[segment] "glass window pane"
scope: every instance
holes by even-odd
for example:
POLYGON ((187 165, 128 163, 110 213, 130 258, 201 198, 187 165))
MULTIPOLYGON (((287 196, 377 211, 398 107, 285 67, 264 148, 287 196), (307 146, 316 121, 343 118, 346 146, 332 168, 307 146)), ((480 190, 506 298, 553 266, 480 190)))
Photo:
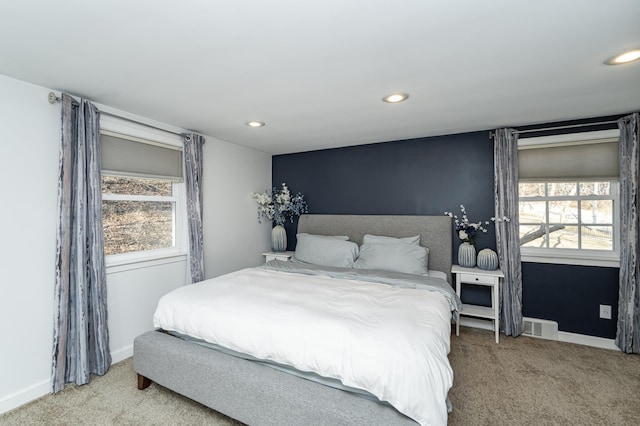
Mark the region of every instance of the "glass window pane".
POLYGON ((546 229, 545 225, 520 225, 519 234, 520 241, 520 245, 524 247, 546 247, 546 229))
POLYGON ((612 200, 584 200, 580 202, 581 210, 581 222, 587 224, 591 223, 596 224, 613 224, 613 204, 612 200))
POLYGON ((577 195, 577 182, 558 182, 554 183, 548 183, 548 197, 565 196, 572 196, 577 195))
POLYGON ((549 223, 578 223, 578 200, 571 200, 569 201, 549 201, 549 223))
POLYGON ((611 192, 611 182, 582 182, 578 185, 580 185, 580 195, 609 195, 611 192))
POLYGON ((559 225, 557 226, 550 226, 549 231, 549 248, 570 249, 579 249, 578 226, 569 226, 559 225))
POLYGON ((519 197, 541 197, 545 195, 545 183, 519 183, 518 188, 519 186, 519 197))
POLYGON ((173 247, 173 215, 174 207, 172 202, 109 201, 103 201, 103 222, 105 246, 105 255, 108 255, 138 251, 173 247))
POLYGON ((582 249, 599 250, 613 250, 613 226, 581 226, 582 238, 582 249))
POLYGON ((592 181, 588 182, 549 182, 545 183, 531 182, 518 183, 519 197, 540 197, 547 201, 519 201, 520 228, 519 233, 521 246, 565 249, 614 251, 614 202, 616 197, 613 192, 617 183, 608 181, 592 181), (600 197, 609 198, 603 200, 581 199, 585 197, 600 197), (559 201, 558 197, 569 198, 559 201))
POLYGON ((108 176, 102 176, 102 193, 153 196, 172 196, 172 183, 170 180, 158 179, 153 179, 130 177, 108 176))
POLYGON ((546 222, 546 202, 542 201, 520 201, 519 204, 519 219, 520 223, 542 223, 546 222))

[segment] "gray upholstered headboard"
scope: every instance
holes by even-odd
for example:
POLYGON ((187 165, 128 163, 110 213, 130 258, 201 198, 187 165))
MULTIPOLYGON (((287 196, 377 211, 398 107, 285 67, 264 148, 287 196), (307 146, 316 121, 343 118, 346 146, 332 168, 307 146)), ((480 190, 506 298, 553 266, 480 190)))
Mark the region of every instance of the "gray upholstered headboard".
POLYGON ((452 247, 452 219, 447 216, 363 215, 326 215, 304 214, 299 219, 297 233, 306 233, 322 235, 348 235, 351 241, 361 244, 364 234, 370 234, 397 237, 406 237, 420 235, 422 246, 429 248, 429 269, 442 271, 446 273, 450 284, 451 283, 452 247))

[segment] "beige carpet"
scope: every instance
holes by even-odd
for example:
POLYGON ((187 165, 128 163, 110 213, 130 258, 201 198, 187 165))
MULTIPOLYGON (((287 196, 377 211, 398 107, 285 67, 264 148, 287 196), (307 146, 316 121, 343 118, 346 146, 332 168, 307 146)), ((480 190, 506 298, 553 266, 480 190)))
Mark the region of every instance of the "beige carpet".
POLYGON ((450 358, 454 371, 454 385, 449 395, 455 409, 449 416, 449 425, 640 425, 640 356, 624 354, 617 351, 526 337, 511 338, 501 335, 499 345, 492 338, 492 332, 463 327, 458 337, 452 335, 452 349, 450 358))
MULTIPOLYGON (((460 337, 452 336, 451 362, 455 372, 454 385, 449 395, 455 410, 449 416, 449 425, 636 425, 640 423, 640 356, 564 343, 521 337, 516 339, 501 336, 500 344, 495 344, 492 332, 462 327, 460 337)), ((238 425, 240 424, 203 406, 154 384, 145 391, 137 391, 131 358, 113 366, 104 377, 95 377, 89 385, 69 387, 58 395, 49 395, 0 417, 0 425, 238 425)))

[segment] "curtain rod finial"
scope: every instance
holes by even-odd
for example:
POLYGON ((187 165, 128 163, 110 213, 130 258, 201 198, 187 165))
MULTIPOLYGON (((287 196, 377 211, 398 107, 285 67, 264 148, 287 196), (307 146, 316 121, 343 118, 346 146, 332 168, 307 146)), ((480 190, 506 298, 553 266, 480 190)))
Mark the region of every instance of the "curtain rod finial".
POLYGON ((57 96, 56 95, 54 92, 49 92, 48 97, 49 102, 52 104, 53 104, 61 100, 61 98, 57 96))

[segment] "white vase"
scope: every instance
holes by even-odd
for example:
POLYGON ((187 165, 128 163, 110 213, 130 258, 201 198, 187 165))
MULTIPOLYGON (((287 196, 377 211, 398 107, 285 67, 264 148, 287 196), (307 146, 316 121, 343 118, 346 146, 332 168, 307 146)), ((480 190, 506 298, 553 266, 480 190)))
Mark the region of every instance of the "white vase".
POLYGON ((476 263, 476 251, 475 246, 467 242, 460 243, 458 254, 458 262, 459 266, 470 268, 475 267, 476 263))
POLYGON ((277 252, 282 252, 286 251, 287 245, 287 237, 285 228, 281 225, 277 225, 272 228, 271 245, 272 251, 277 252))

